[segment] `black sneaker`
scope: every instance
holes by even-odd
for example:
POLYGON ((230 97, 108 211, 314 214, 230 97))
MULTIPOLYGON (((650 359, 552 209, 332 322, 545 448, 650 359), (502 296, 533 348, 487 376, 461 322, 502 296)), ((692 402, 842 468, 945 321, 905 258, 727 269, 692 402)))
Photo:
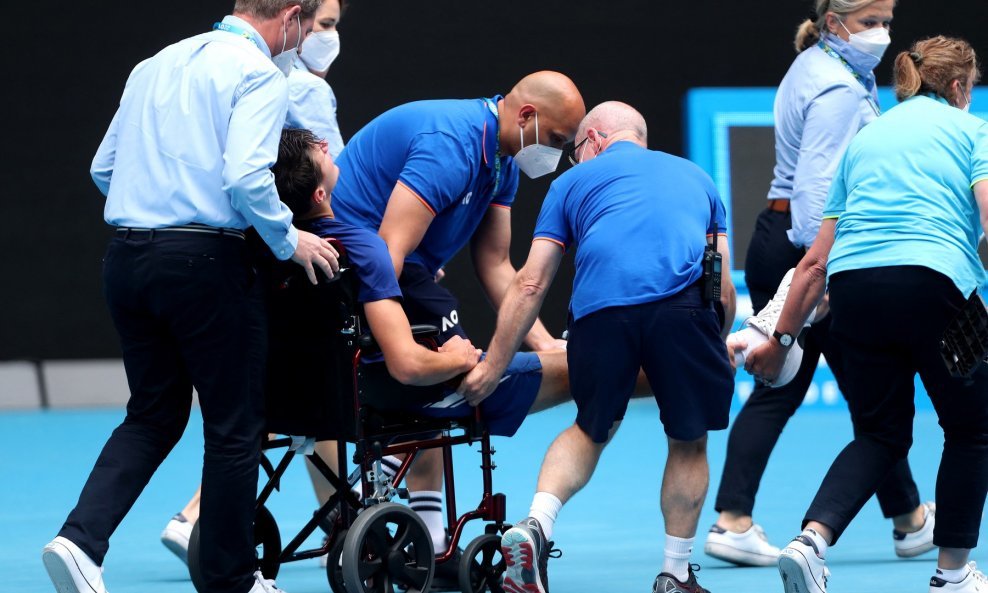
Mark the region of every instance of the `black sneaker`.
POLYGON ((700 566, 696 564, 691 564, 688 568, 688 577, 686 582, 681 582, 671 574, 663 572, 657 576, 653 585, 652 593, 711 593, 698 584, 694 571, 700 571, 700 566))
POLYGON ((436 564, 430 589, 431 592, 439 592, 462 591, 459 582, 459 565, 463 550, 458 546, 448 561, 436 564))
POLYGON ((503 582, 504 593, 548 593, 547 558, 558 558, 562 552, 552 549, 553 542, 547 541, 540 524, 536 519, 529 517, 515 525, 503 534, 501 540, 501 547, 506 566, 503 582))

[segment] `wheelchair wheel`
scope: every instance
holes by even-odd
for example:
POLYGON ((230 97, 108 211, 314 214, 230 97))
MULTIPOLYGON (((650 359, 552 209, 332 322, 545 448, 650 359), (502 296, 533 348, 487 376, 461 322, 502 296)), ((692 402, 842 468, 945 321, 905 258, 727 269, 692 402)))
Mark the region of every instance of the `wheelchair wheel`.
POLYGON ((429 590, 434 570, 434 555, 431 537, 424 523, 415 512, 405 506, 394 503, 382 503, 368 508, 361 512, 349 530, 344 542, 342 560, 345 586, 348 593, 394 593, 397 589, 409 593, 424 593, 429 590))
POLYGON ((343 529, 334 534, 333 543, 328 551, 327 562, 327 576, 330 587, 333 593, 347 593, 344 581, 342 562, 343 547, 348 530, 343 529))
MULTIPOLYGON (((254 522, 254 537, 257 557, 256 562, 256 568, 261 571, 265 578, 274 579, 280 568, 281 540, 279 531, 273 515, 265 507, 261 506, 256 510, 254 522)), ((199 521, 193 527, 190 537, 188 553, 188 566, 191 579, 196 590, 201 593, 205 593, 206 589, 201 570, 200 559, 200 542, 199 521)))
POLYGON ((506 562, 501 553, 501 539, 499 534, 484 534, 471 541, 464 550, 460 560, 458 572, 460 590, 465 593, 504 593, 501 585, 503 575, 506 569, 506 562))

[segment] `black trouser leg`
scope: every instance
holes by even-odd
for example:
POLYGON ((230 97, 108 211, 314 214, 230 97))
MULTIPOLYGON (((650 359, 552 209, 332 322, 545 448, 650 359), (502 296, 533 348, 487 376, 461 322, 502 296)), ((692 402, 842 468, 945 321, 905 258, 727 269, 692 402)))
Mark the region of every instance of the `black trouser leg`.
MULTIPOLYGON (((843 394, 842 375, 842 358, 830 335, 829 319, 824 319, 807 329, 804 335, 802 363, 795 377, 786 386, 771 388, 758 383, 734 421, 729 436, 727 454, 715 504, 716 511, 730 511, 752 515, 756 495, 770 456, 786 424, 801 404, 812 381, 821 353, 826 358, 843 394)), ((790 218, 788 214, 765 210, 760 214, 746 258, 746 279, 754 311, 759 312, 774 295, 785 273, 798 264, 804 253, 789 242, 786 232, 790 227, 790 218)), ((919 504, 919 494, 906 459, 902 460, 878 490, 878 499, 885 517, 893 517, 913 511, 919 504)))
POLYGON ((937 352, 939 337, 964 301, 950 279, 927 268, 902 266, 837 273, 830 280, 833 337, 845 356, 845 392, 855 426, 855 437, 833 463, 803 521, 817 520, 835 530, 834 542, 898 462, 905 458, 912 441, 913 397, 913 378, 918 371, 926 384, 945 431, 946 443, 937 486, 938 517, 934 540, 940 546, 968 548, 976 544, 988 481, 988 370, 981 368, 972 380, 950 379, 937 352), (942 527, 941 508, 947 509, 946 525, 942 527))
POLYGON ((203 412, 207 450, 203 471, 202 538, 204 577, 211 591, 219 593, 243 593, 252 587, 254 558, 252 524, 260 441, 263 419, 259 375, 263 368, 263 328, 259 301, 251 297, 252 274, 243 240, 219 236, 170 233, 136 239, 113 239, 104 262, 104 286, 108 305, 119 334, 131 393, 125 422, 113 432, 61 534, 77 544, 100 565, 107 550, 109 537, 135 501, 162 460, 180 438, 188 420, 193 384, 197 389, 203 412))

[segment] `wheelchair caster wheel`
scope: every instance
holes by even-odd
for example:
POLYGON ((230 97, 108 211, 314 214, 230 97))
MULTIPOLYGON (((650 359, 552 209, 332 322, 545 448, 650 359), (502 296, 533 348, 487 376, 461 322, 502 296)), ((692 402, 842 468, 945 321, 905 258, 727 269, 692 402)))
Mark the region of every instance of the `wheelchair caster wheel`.
POLYGON ((344 581, 343 570, 341 561, 345 539, 349 530, 344 529, 334 534, 333 543, 330 547, 327 558, 327 576, 330 587, 333 593, 347 593, 344 581))
MULTIPOLYGON (((254 537, 257 557, 255 567, 268 579, 274 579, 278 574, 280 567, 281 541, 280 532, 273 516, 266 507, 261 506, 256 511, 254 521, 254 537)), ((200 564, 200 526, 197 520, 190 535, 188 554, 188 567, 191 579, 195 588, 198 592, 203 593, 207 591, 202 575, 200 564)))
POLYGON ((344 542, 342 555, 343 575, 347 593, 393 593, 396 589, 410 593, 426 593, 430 587, 434 570, 434 555, 431 537, 424 523, 415 512, 405 506, 394 503, 382 503, 366 509, 360 514, 350 528, 344 542))
POLYGON ((460 559, 458 575, 461 591, 465 593, 504 593, 501 585, 503 575, 506 569, 506 562, 501 553, 501 539, 499 534, 484 534, 471 541, 466 547, 460 559))

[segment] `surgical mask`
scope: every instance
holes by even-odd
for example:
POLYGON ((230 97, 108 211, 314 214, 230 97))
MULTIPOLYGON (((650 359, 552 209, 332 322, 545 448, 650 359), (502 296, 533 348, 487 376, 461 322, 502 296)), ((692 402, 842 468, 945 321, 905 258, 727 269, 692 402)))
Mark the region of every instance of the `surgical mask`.
POLYGON ((969 113, 973 102, 973 93, 968 95, 966 104, 962 109, 963 112, 969 113))
POLYGON ((327 71, 340 52, 340 36, 336 29, 310 33, 302 45, 300 53, 301 59, 308 69, 322 72, 327 71))
POLYGON ((856 49, 870 55, 874 56, 880 60, 891 43, 891 38, 888 30, 883 27, 870 28, 858 33, 851 33, 844 24, 842 20, 838 19, 844 29, 848 32, 849 38, 849 44, 856 49))
MULTIPOLYGON (((287 78, 291 70, 295 59, 298 54, 298 41, 295 49, 287 49, 287 29, 287 22, 284 32, 283 51, 271 59, 287 78)), ((301 27, 300 18, 297 14, 297 19, 299 35, 299 40, 301 40, 301 27)))
POLYGON ((513 157, 521 170, 530 178, 534 179, 548 174, 556 170, 563 151, 549 146, 538 144, 538 114, 536 111, 535 118, 536 144, 524 146, 524 128, 519 128, 522 149, 513 157))

